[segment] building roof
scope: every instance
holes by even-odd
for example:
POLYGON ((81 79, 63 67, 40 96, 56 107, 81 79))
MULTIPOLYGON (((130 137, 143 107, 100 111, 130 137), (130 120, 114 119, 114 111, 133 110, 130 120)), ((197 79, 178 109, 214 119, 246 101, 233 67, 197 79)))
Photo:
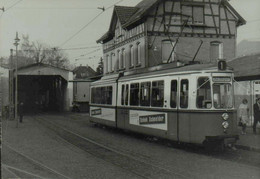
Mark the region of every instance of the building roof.
POLYGON ((76 67, 73 71, 73 72, 75 75, 75 79, 84 79, 96 76, 96 71, 91 68, 92 67, 86 66, 80 66, 76 67))
MULTIPOLYGON (((150 9, 155 7, 158 4, 164 0, 142 0, 142 1, 135 6, 136 7, 122 6, 115 6, 110 25, 109 31, 104 34, 101 38, 97 40, 97 44, 105 40, 108 40, 113 38, 114 33, 112 27, 115 14, 118 18, 121 24, 124 29, 129 29, 137 25, 144 20, 150 9)), ((227 8, 228 8, 231 13, 238 19, 237 22, 237 26, 242 25, 246 23, 245 18, 244 20, 240 14, 229 4, 227 0, 222 0, 223 5, 227 8)))
POLYGON ((121 24, 125 24, 129 19, 138 9, 137 7, 121 6, 115 6, 114 10, 116 13, 119 20, 121 24))
POLYGON ((34 67, 38 66, 39 67, 40 66, 45 67, 49 67, 54 68, 65 71, 72 71, 64 68, 54 66, 49 64, 39 63, 34 63, 32 64, 31 64, 24 66, 18 68, 18 72, 20 70, 24 70, 25 69, 34 67))
POLYGON ((257 78, 260 79, 260 53, 257 54, 256 54, 245 56, 240 57, 230 60, 227 64, 234 69, 235 78, 240 79, 248 79, 248 80, 257 78))

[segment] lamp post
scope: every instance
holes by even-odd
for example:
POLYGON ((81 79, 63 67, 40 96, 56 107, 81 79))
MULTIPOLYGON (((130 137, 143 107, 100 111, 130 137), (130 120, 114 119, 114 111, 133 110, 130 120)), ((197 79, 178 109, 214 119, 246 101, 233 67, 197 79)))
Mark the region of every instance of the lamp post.
POLYGON ((16 126, 17 128, 18 126, 18 110, 17 112, 18 108, 18 70, 17 72, 18 66, 18 47, 20 39, 18 37, 18 32, 16 32, 16 38, 14 39, 15 41, 14 46, 15 44, 16 50, 16 64, 15 69, 16 73, 15 77, 16 75, 15 86, 15 120, 17 121, 16 126))

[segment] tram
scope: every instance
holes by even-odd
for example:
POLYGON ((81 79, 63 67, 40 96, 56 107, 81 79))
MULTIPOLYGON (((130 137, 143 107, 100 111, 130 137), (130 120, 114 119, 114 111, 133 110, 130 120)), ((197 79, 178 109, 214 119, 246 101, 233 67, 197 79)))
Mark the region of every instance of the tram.
POLYGON ((225 60, 217 65, 209 64, 196 64, 172 68, 170 64, 149 68, 144 71, 124 72, 124 74, 105 76, 102 79, 91 84, 90 120, 92 122, 143 134, 185 143, 201 144, 205 145, 212 144, 222 146, 232 145, 238 140, 236 120, 233 97, 233 73, 231 69, 226 68, 225 60))

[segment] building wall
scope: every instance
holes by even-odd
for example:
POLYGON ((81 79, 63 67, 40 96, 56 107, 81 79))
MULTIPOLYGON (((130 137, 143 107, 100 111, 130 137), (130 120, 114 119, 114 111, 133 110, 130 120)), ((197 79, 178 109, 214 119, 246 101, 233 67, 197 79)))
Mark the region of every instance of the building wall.
POLYGON ((8 74, 9 74, 8 70, 1 67, 0 68, 0 116, 2 116, 2 114, 4 107, 9 105, 9 84, 8 86, 9 81, 8 74))
MULTIPOLYGON (((213 38, 205 38, 185 37, 181 37, 175 48, 174 53, 175 51, 175 60, 178 60, 183 62, 187 62, 192 60, 196 53, 201 43, 200 40, 204 41, 196 57, 195 61, 199 61, 202 63, 213 63, 217 61, 213 59, 211 59, 210 43, 214 41, 218 41, 223 43, 223 58, 227 60, 235 57, 236 40, 235 39, 213 38)), ((149 36, 148 41, 148 43, 152 43, 154 40, 154 44, 153 47, 149 48, 148 52, 149 54, 148 61, 149 59, 149 66, 153 66, 162 63, 162 41, 168 39, 168 37, 164 36, 149 36)), ((177 37, 173 37, 175 38, 170 38, 174 41, 176 41, 177 37)))
POLYGON ((89 102, 90 98, 90 83, 92 82, 88 81, 90 82, 86 81, 88 82, 81 81, 83 82, 73 82, 73 101, 78 102, 89 102))
POLYGON ((120 43, 116 45, 114 49, 104 51, 103 57, 104 61, 104 74, 108 74, 117 73, 118 71, 122 71, 126 70, 127 71, 138 68, 142 68, 146 66, 145 62, 146 56, 146 49, 145 51, 146 45, 146 39, 143 33, 138 35, 137 35, 130 39, 129 39, 124 43, 120 43), (125 55, 125 63, 124 67, 120 67, 120 54, 124 49, 125 55), (130 63, 131 53, 131 46, 134 50, 134 58, 133 67, 130 63), (137 62, 138 57, 138 46, 140 46, 139 51, 140 49, 140 63, 137 62), (112 56, 112 68, 109 68, 109 61, 112 56))
MULTIPOLYGON (((197 56, 196 60, 205 63, 215 63, 217 59, 230 59, 235 57, 236 53, 237 19, 226 6, 225 7, 221 0, 201 0, 179 1, 174 1, 166 0, 161 2, 148 12, 144 22, 131 29, 123 29, 116 15, 114 16, 112 24, 115 24, 114 31, 114 35, 113 39, 103 44, 104 56, 104 74, 116 73, 119 71, 128 71, 139 68, 149 67, 163 63, 162 54, 162 41, 165 40, 177 44, 175 51, 176 58, 173 60, 179 60, 185 62, 192 60, 202 40, 203 42, 202 46, 197 56), (138 41, 141 45, 142 51, 141 64, 130 68, 129 62, 130 60, 130 47, 131 45, 135 46, 138 41), (126 63, 124 68, 118 68, 118 61, 119 59, 118 50, 125 49, 126 63), (112 58, 112 69, 109 59, 112 58), (217 47, 211 42, 218 43, 217 47), (176 38, 180 36, 178 43, 176 38)), ((168 48, 168 54, 172 50, 170 42, 168 48)), ((167 53, 164 49, 164 54, 167 53)))

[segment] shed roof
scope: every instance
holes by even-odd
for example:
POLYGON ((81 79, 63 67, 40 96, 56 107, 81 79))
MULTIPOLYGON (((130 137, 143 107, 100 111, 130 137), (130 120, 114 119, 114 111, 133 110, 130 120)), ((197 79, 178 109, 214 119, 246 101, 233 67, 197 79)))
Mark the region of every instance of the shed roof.
POLYGON ((250 55, 236 58, 229 61, 228 62, 228 66, 232 67, 234 70, 235 78, 246 79, 251 80, 249 79, 253 79, 256 77, 260 78, 260 53, 256 54, 250 55))

